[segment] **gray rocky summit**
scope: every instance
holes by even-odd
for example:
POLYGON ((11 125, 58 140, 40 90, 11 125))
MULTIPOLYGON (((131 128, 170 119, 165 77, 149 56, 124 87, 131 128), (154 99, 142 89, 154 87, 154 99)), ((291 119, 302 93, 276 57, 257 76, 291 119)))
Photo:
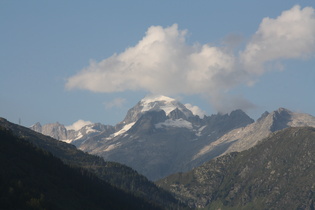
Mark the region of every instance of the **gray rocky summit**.
POLYGON ((237 151, 238 152, 248 149, 254 146, 261 140, 269 136, 273 132, 286 128, 291 127, 302 127, 304 126, 315 127, 315 117, 308 114, 300 113, 296 113, 284 108, 279 108, 279 109, 270 113, 266 112, 255 122, 246 126, 236 129, 232 130, 216 140, 217 141, 212 142, 207 145, 196 154, 195 158, 201 158, 201 156, 208 156, 211 152, 216 150, 219 145, 229 145, 226 150, 226 151, 221 154, 224 154, 237 151))
POLYGON ((56 123, 52 123, 43 125, 43 126, 39 123, 37 123, 31 127, 31 129, 37 132, 41 133, 45 135, 50 136, 58 140, 64 140, 68 138, 68 134, 70 137, 72 132, 67 130, 64 125, 61 124, 57 122, 56 123))

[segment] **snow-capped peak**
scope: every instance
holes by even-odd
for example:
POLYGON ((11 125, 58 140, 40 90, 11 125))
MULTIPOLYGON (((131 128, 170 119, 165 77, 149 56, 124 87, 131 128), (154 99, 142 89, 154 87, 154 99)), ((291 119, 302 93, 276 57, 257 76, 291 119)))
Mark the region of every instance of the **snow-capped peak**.
POLYGON ((181 114, 178 111, 182 113, 185 117, 183 118, 188 118, 194 116, 191 110, 189 109, 184 105, 175 99, 162 95, 151 95, 147 96, 137 103, 137 105, 130 109, 127 114, 125 118, 120 124, 121 128, 125 125, 127 124, 136 122, 142 115, 149 111, 157 111, 162 110, 165 112, 166 116, 169 116, 173 114, 174 114, 173 119, 175 115, 179 118, 181 114), (174 113, 171 111, 174 111, 178 113, 174 113))
POLYGON ((148 96, 141 100, 140 102, 140 106, 142 106, 142 108, 141 112, 144 112, 152 110, 164 110, 167 116, 170 112, 171 112, 177 108, 183 112, 187 117, 191 116, 192 114, 188 109, 175 99, 165 96, 161 95, 157 95, 155 96, 148 96))
POLYGON ((152 102, 161 101, 169 102, 176 101, 175 99, 162 95, 149 95, 151 96, 147 96, 141 100, 142 103, 147 104, 152 102))
POLYGON ((78 131, 85 126, 88 125, 92 124, 93 123, 89 121, 85 121, 81 119, 75 122, 71 125, 65 126, 67 130, 71 130, 78 131))

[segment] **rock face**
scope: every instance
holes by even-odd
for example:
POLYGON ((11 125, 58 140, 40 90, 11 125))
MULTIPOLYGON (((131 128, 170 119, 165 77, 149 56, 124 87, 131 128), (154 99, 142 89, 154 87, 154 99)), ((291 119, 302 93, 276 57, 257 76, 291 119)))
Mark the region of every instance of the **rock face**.
MULTIPOLYGON (((315 156, 312 154, 315 149, 315 129, 310 127, 296 128, 288 128, 274 133, 254 147, 248 150, 239 153, 235 152, 216 158, 189 172, 174 174, 157 182, 158 185, 174 193, 181 200, 193 208, 224 209, 315 209, 315 186, 314 182, 315 172, 315 156)), ((279 110, 281 115, 283 110, 279 110)), ((276 116, 279 116, 277 111, 276 116)))
POLYGON ((94 123, 83 127, 78 130, 67 130, 65 126, 57 122, 58 123, 53 123, 44 125, 42 126, 39 122, 34 125, 30 127, 30 129, 43 134, 51 137, 65 142, 70 143, 76 146, 80 146, 82 143, 96 135, 100 133, 108 133, 108 135, 114 132, 115 130, 113 126, 108 125, 104 125, 100 123, 94 123))
POLYGON ((65 127, 65 126, 57 122, 55 123, 47 124, 43 126, 42 127, 40 123, 37 123, 31 127, 31 129, 37 132, 41 133, 45 135, 50 136, 58 140, 63 140, 68 138, 68 132, 69 134, 70 137, 72 133, 70 130, 69 133, 65 127))

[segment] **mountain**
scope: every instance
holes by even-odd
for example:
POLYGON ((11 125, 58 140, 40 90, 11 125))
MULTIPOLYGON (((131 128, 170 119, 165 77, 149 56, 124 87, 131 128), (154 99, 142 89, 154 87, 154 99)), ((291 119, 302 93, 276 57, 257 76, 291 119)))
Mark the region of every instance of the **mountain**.
POLYGON ((76 168, 82 168, 96 175, 100 179, 119 189, 120 189, 137 197, 146 200, 154 205, 168 209, 174 208, 171 206, 181 206, 181 204, 168 193, 165 191, 159 188, 145 177, 129 167, 118 163, 105 161, 100 157, 91 155, 79 150, 73 145, 57 140, 24 127, 11 123, 4 118, 0 118, 0 127, 11 131, 14 135, 35 146, 50 153, 54 156, 61 159, 66 164, 76 168))
MULTIPOLYGON (((151 180, 156 180, 177 172, 184 172, 198 166, 211 159, 230 152, 237 151, 243 151, 255 145, 261 140, 266 137, 271 133, 288 127, 303 126, 310 126, 315 127, 315 118, 310 115, 299 113, 295 113, 289 110, 282 108, 270 113, 266 112, 255 122, 245 113, 241 110, 235 110, 228 114, 215 114, 201 118, 197 116, 180 102, 172 98, 164 96, 150 96, 144 98, 128 111, 124 120, 114 126, 104 125, 99 124, 97 129, 94 124, 88 125, 75 132, 74 137, 61 140, 75 145, 83 151, 104 157, 105 160, 118 162, 128 165, 147 177, 151 180)), ((58 128, 59 124, 56 124, 56 131, 60 130, 58 128)), ((36 130, 33 125, 33 130, 36 130)))
MULTIPOLYGON (((197 152, 210 142, 215 140, 229 131, 249 124, 253 122, 243 111, 237 110, 229 114, 219 114, 210 116, 206 116, 202 119, 198 116, 194 116, 191 111, 182 104, 174 99, 163 96, 145 98, 129 110, 124 120, 116 126, 119 130, 109 136, 101 133, 89 139, 79 146, 81 150, 104 157, 107 160, 118 162, 128 165, 147 177, 151 180, 156 180, 176 172, 189 170, 201 163, 198 162, 191 162, 191 160, 197 152)), ((209 156, 209 160, 213 157, 209 156)))
POLYGON ((204 159, 201 157, 211 155, 211 153, 216 152, 216 148, 220 146, 229 145, 226 150, 221 154, 225 154, 236 151, 242 151, 250 148, 257 144, 261 139, 268 137, 271 133, 285 128, 292 127, 301 127, 306 126, 315 127, 315 117, 308 114, 300 113, 295 113, 291 111, 284 108, 279 108, 279 109, 270 113, 266 112, 262 114, 262 115, 256 122, 240 128, 232 130, 216 140, 207 145, 198 152, 194 158, 199 159, 204 159))
POLYGON ((68 134, 69 132, 69 136, 73 136, 73 132, 67 130, 64 125, 61 124, 57 122, 55 123, 53 123, 47 124, 43 126, 39 123, 37 123, 31 127, 35 131, 59 140, 67 139, 68 138, 68 134))
POLYGON ((120 123, 117 125, 125 125, 127 124, 136 122, 145 112, 150 111, 158 111, 162 110, 164 111, 166 115, 168 115, 177 108, 180 113, 182 118, 187 118, 192 117, 194 116, 192 112, 183 105, 183 104, 176 100, 166 96, 158 95, 156 96, 148 96, 144 98, 140 101, 132 108, 128 111, 126 116, 124 120, 120 123))
POLYGON ((92 137, 102 132, 103 133, 108 133, 108 135, 112 134, 115 130, 113 126, 108 125, 104 125, 100 123, 94 123, 87 125, 86 125, 81 128, 77 130, 68 129, 63 125, 57 122, 44 125, 42 126, 39 122, 30 127, 30 128, 35 131, 51 137, 58 140, 61 140, 65 142, 70 143, 76 146, 80 146, 83 142, 92 137))
MULTIPOLYGON (((151 180, 155 180, 179 171, 186 171, 202 163, 197 161, 191 162, 191 160, 196 153, 210 142, 215 140, 230 131, 236 128, 243 127, 254 121, 241 110, 234 111, 229 114, 218 114, 201 118, 195 115, 184 105, 178 101, 172 98, 164 96, 149 96, 144 98, 128 111, 124 120, 114 126, 99 126, 99 129, 95 129, 94 124, 87 125, 77 131, 66 131, 71 134, 72 138, 67 135, 61 140, 75 145, 80 149, 86 152, 104 157, 106 160, 118 162, 128 165, 143 174, 151 180)), ((213 156, 209 156, 208 160, 224 152, 218 149, 218 153, 213 156)), ((60 124, 56 123, 55 128, 50 130, 59 131, 60 124)), ((37 123, 30 128, 39 132, 37 123)), ((41 132, 50 136, 60 136, 60 134, 52 134, 41 132)))
POLYGON ((250 149, 239 153, 235 152, 227 154, 212 160, 186 173, 178 173, 170 176, 157 182, 158 185, 174 193, 181 200, 193 208, 218 209, 315 209, 315 157, 313 153, 315 149, 315 128, 309 127, 290 127, 274 133, 250 149))
POLYGON ((2 168, 0 172, 0 203, 1 209, 160 209, 160 208, 140 198, 122 191, 99 179, 93 174, 78 168, 72 168, 46 151, 37 148, 22 138, 14 135, 11 132, 0 126, 0 164, 2 168))

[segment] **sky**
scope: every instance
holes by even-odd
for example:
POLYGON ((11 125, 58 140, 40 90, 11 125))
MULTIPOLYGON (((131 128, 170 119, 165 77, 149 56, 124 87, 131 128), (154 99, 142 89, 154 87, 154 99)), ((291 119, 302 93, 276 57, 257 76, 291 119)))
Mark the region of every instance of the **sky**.
POLYGON ((37 122, 42 124, 58 122, 68 126, 78 126, 93 122, 114 125, 123 120, 128 110, 144 97, 148 95, 164 95, 172 97, 206 114, 227 113, 235 109, 242 109, 255 120, 265 111, 270 112, 282 107, 298 112, 308 113, 315 116, 315 0, 300 1, 286 0, 194 1, 96 1, 34 1, 0 0, 0 116, 12 122, 30 126, 37 122))

